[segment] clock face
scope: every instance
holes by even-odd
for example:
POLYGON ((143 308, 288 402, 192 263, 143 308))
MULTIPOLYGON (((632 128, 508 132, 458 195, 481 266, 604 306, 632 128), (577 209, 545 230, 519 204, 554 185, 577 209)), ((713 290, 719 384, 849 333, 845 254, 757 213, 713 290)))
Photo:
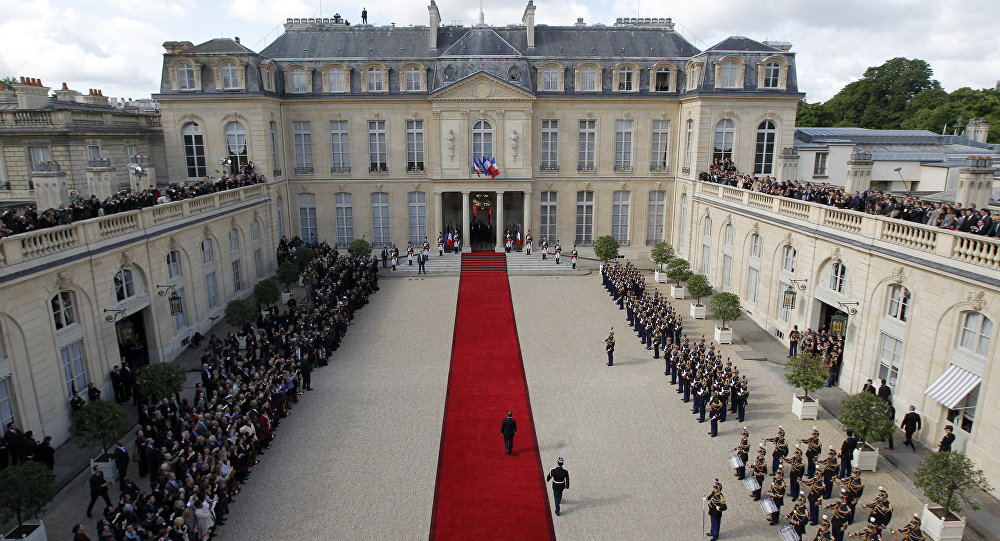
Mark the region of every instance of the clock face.
POLYGON ((519 76, 519 72, 517 67, 515 66, 511 66, 508 71, 509 79, 514 81, 518 80, 519 76))

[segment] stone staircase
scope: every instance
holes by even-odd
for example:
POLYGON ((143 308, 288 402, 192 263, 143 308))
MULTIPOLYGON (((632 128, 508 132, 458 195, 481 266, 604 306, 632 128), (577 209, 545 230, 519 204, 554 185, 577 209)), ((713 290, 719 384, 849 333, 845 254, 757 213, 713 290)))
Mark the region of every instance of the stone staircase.
POLYGON ((508 274, 517 274, 521 273, 530 274, 575 273, 580 270, 573 270, 569 256, 564 252, 560 264, 556 265, 554 256, 550 253, 546 260, 542 260, 541 252, 534 251, 531 255, 527 255, 523 252, 513 252, 506 254, 508 274))

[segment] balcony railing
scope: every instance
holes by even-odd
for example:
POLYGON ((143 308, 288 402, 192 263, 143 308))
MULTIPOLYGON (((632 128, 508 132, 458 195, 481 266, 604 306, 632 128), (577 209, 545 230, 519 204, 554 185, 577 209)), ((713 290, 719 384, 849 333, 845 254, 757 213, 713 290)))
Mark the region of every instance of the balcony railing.
POLYGON ((47 111, 14 111, 13 115, 14 119, 14 125, 21 126, 52 125, 52 121, 51 112, 47 111))
POLYGON ((48 162, 33 162, 33 170, 37 172, 54 172, 61 171, 61 168, 58 162, 46 161, 48 162))
POLYGON ((314 169, 311 165, 307 167, 295 167, 294 169, 294 173, 297 174, 314 174, 314 169))
POLYGON ((632 172, 632 168, 633 169, 631 165, 620 164, 616 164, 615 166, 614 164, 614 172, 621 172, 628 173, 632 172))
POLYGON ((557 165, 541 165, 539 169, 541 173, 542 172, 558 172, 559 170, 559 166, 557 165))
POLYGON ((107 158, 93 158, 88 160, 88 167, 97 168, 107 168, 111 167, 111 160, 107 158))
POLYGON ((351 171, 351 167, 349 166, 333 166, 329 169, 331 173, 350 173, 351 171))

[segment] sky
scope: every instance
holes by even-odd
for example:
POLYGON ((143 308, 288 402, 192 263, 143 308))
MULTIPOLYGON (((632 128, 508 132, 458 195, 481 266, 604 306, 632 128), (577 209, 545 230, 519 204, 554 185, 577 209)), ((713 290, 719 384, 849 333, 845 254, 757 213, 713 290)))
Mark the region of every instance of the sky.
MULTIPOLYGON (((927 60, 945 89, 994 87, 1000 79, 1000 65, 993 56, 1000 47, 1000 19, 994 0, 821 0, 709 0, 674 2, 647 0, 535 0, 537 24, 570 25, 582 16, 587 24, 613 24, 616 17, 672 17, 678 32, 702 50, 731 35, 791 42, 797 55, 798 83, 809 102, 825 101, 846 84, 861 77, 866 69, 898 56, 927 60)), ((336 11, 353 23, 359 23, 361 7, 367 7, 370 24, 427 25, 429 0, 361 0, 354 2, 311 0, 0 0, 0 34, 5 40, 0 52, 0 76, 33 77, 55 89, 65 82, 74 90, 101 89, 106 97, 143 98, 159 90, 164 41, 190 41, 196 44, 218 37, 240 37, 243 44, 258 52, 280 34, 286 17, 331 17, 336 11)), ((520 23, 527 0, 484 0, 486 23, 497 26, 520 23)), ((479 5, 475 0, 436 0, 444 23, 461 20, 466 26, 478 22, 479 5)))

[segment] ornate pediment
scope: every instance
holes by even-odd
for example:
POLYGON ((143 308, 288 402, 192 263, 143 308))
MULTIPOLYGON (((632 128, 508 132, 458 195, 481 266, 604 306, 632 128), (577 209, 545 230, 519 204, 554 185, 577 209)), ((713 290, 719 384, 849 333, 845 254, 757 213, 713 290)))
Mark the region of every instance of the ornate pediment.
POLYGON ((479 72, 456 82, 430 95, 431 101, 499 101, 532 100, 536 97, 532 94, 505 82, 484 72, 479 72))

